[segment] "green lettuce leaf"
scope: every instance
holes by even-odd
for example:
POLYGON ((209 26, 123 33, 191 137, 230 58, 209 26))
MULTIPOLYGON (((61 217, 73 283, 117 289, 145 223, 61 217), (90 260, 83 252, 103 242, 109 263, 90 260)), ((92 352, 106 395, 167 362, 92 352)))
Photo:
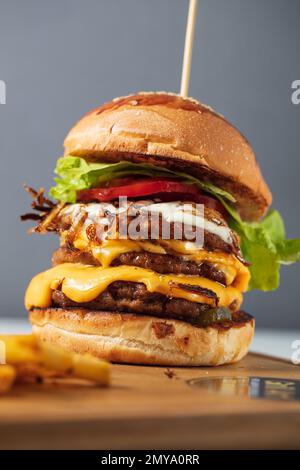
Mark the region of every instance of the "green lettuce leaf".
POLYGON ((177 177, 190 184, 195 184, 200 188, 216 197, 225 207, 230 215, 229 225, 240 237, 241 250, 244 257, 250 264, 251 279, 249 289, 259 289, 264 291, 273 290, 278 287, 280 279, 280 264, 289 264, 300 261, 300 239, 285 239, 285 230, 283 221, 278 211, 272 209, 263 220, 257 223, 249 223, 242 220, 232 204, 235 200, 232 195, 210 183, 202 181, 191 175, 148 164, 141 163, 137 164, 129 162, 109 163, 90 163, 79 157, 67 156, 58 159, 55 171, 58 176, 55 180, 56 184, 50 191, 51 196, 60 201, 70 203, 76 202, 76 194, 79 190, 92 188, 115 178, 130 176, 137 174, 153 177, 162 176, 168 176, 177 177))
POLYGON ((224 200, 221 201, 231 215, 230 226, 240 237, 240 244, 242 253, 246 260, 251 263, 250 268, 251 278, 248 290, 257 289, 265 291, 274 290, 278 288, 280 280, 280 264, 289 264, 300 261, 300 239, 285 239, 285 230, 284 223, 281 216, 277 210, 270 210, 266 217, 261 221, 257 223, 250 223, 242 221, 237 211, 224 200))
POLYGON ((235 200, 229 193, 217 187, 210 183, 203 182, 192 176, 184 173, 172 171, 165 168, 143 163, 136 164, 131 162, 107 163, 90 163, 79 157, 69 156, 58 158, 55 172, 59 178, 55 178, 56 186, 50 189, 50 195, 61 202, 72 203, 76 202, 76 192, 83 189, 88 189, 116 178, 131 176, 136 174, 148 176, 167 176, 178 177, 188 183, 192 184, 196 184, 202 189, 212 194, 225 198, 229 201, 234 202, 235 200))

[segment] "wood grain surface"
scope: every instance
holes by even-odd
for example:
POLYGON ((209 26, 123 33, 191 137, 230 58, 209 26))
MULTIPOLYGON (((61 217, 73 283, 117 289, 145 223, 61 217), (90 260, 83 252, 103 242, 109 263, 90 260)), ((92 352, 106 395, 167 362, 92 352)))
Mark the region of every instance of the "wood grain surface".
POLYGON ((112 365, 112 386, 106 389, 88 386, 48 385, 17 386, 11 394, 0 398, 0 449, 203 449, 226 448, 230 449, 251 448, 263 449, 270 448, 300 448, 300 401, 282 401, 250 398, 248 388, 243 386, 243 379, 240 385, 232 388, 227 384, 206 387, 207 379, 230 377, 245 378, 250 376, 295 379, 300 379, 300 368, 284 361, 253 354, 249 354, 243 361, 233 365, 214 368, 172 368, 171 372, 162 367, 112 365), (191 386, 190 380, 199 380, 204 386, 191 386))

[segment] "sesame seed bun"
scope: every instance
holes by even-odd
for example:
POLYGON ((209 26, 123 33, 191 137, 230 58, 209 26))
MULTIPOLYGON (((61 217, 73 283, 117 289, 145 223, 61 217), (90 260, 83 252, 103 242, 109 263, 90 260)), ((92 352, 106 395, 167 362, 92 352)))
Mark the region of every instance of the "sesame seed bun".
POLYGON ((124 160, 138 162, 145 162, 192 174, 204 180, 209 181, 231 193, 236 199, 236 206, 243 218, 247 220, 259 220, 266 212, 272 200, 271 192, 263 178, 251 146, 241 133, 221 116, 208 107, 195 100, 164 92, 141 93, 116 99, 97 108, 86 115, 71 129, 65 140, 65 155, 73 155, 96 161, 117 161, 124 160))

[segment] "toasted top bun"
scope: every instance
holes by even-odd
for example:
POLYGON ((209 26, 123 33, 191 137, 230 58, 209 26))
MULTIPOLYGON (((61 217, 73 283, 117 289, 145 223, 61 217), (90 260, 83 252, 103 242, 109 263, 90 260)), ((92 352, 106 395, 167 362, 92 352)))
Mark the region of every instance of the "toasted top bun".
POLYGON ((124 160, 138 162, 146 162, 189 173, 211 182, 231 193, 237 200, 236 206, 243 218, 250 220, 258 220, 264 215, 272 200, 270 191, 262 176, 253 151, 246 139, 238 130, 210 108, 193 99, 164 92, 143 92, 116 99, 99 107, 85 115, 71 130, 65 140, 65 155, 81 156, 87 159, 97 161, 115 161, 124 160))

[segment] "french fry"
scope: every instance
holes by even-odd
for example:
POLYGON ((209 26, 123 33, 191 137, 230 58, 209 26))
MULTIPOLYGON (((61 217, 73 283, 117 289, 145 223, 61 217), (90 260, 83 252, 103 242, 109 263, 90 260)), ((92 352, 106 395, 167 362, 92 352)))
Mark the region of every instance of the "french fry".
POLYGON ((9 392, 12 387, 16 377, 16 371, 14 367, 10 365, 4 364, 5 365, 0 365, 0 394, 4 394, 8 392, 9 392))
POLYGON ((39 348, 36 342, 34 335, 0 335, 0 341, 4 341, 6 352, 6 362, 9 364, 15 364, 27 362, 35 362, 35 363, 40 361, 40 355, 39 348))
POLYGON ((53 370, 48 369, 37 363, 21 363, 16 365, 16 373, 17 371, 16 383, 20 383, 24 384, 29 383, 41 384, 46 382, 50 383, 52 379, 61 378, 65 378, 67 374, 53 370))
POLYGON ((105 361, 94 357, 88 354, 82 355, 66 351, 58 347, 43 343, 41 346, 41 351, 42 363, 45 367, 79 378, 89 380, 101 385, 108 385, 110 378, 109 364, 105 361))
POLYGON ((65 372, 70 371, 73 367, 73 355, 67 352, 60 348, 54 347, 48 344, 42 343, 41 346, 41 360, 43 365, 48 368, 58 371, 65 372))
POLYGON ((46 343, 38 343, 34 335, 0 335, 0 342, 4 343, 6 364, 0 366, 0 393, 4 393, 10 390, 14 382, 21 383, 39 383, 50 382, 54 379, 64 379, 72 377, 91 381, 96 384, 105 386, 109 385, 110 377, 110 373, 109 364, 105 361, 96 358, 88 354, 82 355, 76 354, 46 343))
POLYGON ((110 379, 110 370, 109 363, 103 360, 97 358, 88 354, 82 355, 74 354, 73 359, 73 373, 76 377, 85 379, 90 380, 100 385, 106 386, 109 385, 110 379))

